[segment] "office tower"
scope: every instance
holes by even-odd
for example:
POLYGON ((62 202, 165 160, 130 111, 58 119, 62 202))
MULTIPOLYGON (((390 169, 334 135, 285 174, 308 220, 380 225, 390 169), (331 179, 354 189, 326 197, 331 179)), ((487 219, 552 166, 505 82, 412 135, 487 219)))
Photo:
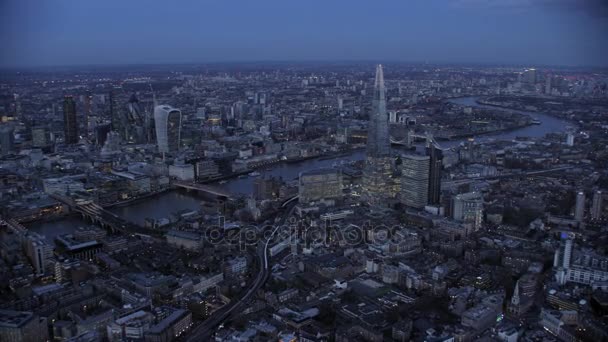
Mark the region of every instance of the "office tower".
POLYGON ((579 191, 576 196, 576 201, 575 208, 574 219, 579 222, 582 222, 584 218, 585 204, 585 196, 584 192, 580 191, 579 191))
POLYGON ((127 137, 129 142, 139 143, 143 143, 147 140, 146 123, 145 114, 142 109, 139 101, 135 94, 132 94, 129 100, 127 108, 128 108, 128 116, 127 137))
POLYGON ((338 199, 343 196, 343 190, 342 175, 340 171, 335 169, 319 169, 321 170, 316 170, 301 172, 299 176, 299 201, 302 203, 308 203, 316 201, 338 199))
POLYGON ((428 202, 429 178, 430 156, 408 155, 403 155, 401 168, 402 172, 401 183, 401 203, 409 207, 418 208, 424 208, 428 202))
POLYGON ((74 100, 72 96, 65 96, 63 105, 64 121, 64 140, 66 144, 77 144, 79 139, 78 134, 78 128, 76 112, 76 105, 74 100))
POLYGON ((343 99, 342 97, 338 97, 338 108, 340 111, 343 110, 343 99))
POLYGON ((14 151, 14 129, 11 125, 7 124, 2 124, 4 125, 0 125, 0 156, 8 155, 14 151))
POLYGON ((32 146, 34 147, 41 148, 45 147, 49 145, 49 133, 46 127, 42 126, 34 126, 31 133, 32 135, 32 146))
POLYGON ((427 148, 427 154, 430 158, 429 174, 428 197, 428 204, 433 205, 439 205, 441 201, 440 197, 441 193, 441 182, 443 162, 443 155, 442 151, 435 146, 431 142, 427 148))
POLYGON ((537 79, 537 73, 536 69, 532 68, 524 71, 524 76, 522 81, 529 84, 535 84, 537 79))
POLYGON ((180 142, 181 128, 181 111, 168 105, 160 105, 155 107, 154 112, 154 118, 155 122, 157 143, 159 152, 163 153, 174 152, 178 151, 180 142))
POLYGON ((127 118, 120 105, 119 104, 118 93, 122 90, 118 87, 114 87, 110 92, 109 96, 110 114, 111 121, 112 125, 112 130, 118 132, 121 137, 126 141, 128 137, 128 125, 127 118))
POLYGON ((84 111, 86 122, 86 126, 87 130, 90 129, 93 123, 92 116, 92 110, 93 98, 90 92, 91 91, 87 91, 84 97, 84 111))
POLYGON ((105 124, 101 124, 96 126, 95 129, 95 141, 96 145, 100 146, 104 145, 107 138, 108 133, 112 130, 112 126, 109 122, 105 124))
POLYGON ((377 205, 386 204, 386 199, 394 196, 392 176, 394 168, 392 159, 390 155, 390 145, 384 81, 382 65, 378 65, 376 69, 376 73, 371 113, 367 136, 367 155, 363 175, 363 188, 362 199, 371 205, 377 205))
POLYGON ((475 192, 471 192, 469 193, 459 194, 453 198, 452 213, 454 219, 465 223, 469 223, 473 225, 473 229, 477 230, 481 228, 483 217, 483 200, 480 193, 475 192))
POLYGON ((545 94, 551 94, 552 86, 551 82, 552 80, 552 76, 550 75, 546 75, 545 78, 545 94))
POLYGON ((594 193, 592 201, 591 211, 590 215, 593 220, 597 220, 601 219, 602 215, 603 204, 602 201, 602 192, 598 190, 594 193))

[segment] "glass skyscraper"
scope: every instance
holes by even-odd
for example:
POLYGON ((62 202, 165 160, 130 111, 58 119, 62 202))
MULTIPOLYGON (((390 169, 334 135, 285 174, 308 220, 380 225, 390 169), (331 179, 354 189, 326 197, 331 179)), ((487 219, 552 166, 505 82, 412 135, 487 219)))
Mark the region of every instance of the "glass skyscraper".
POLYGON ((64 140, 66 144, 74 144, 78 143, 79 139, 78 134, 78 128, 76 112, 76 104, 72 96, 65 96, 63 105, 64 123, 64 140))
POLYGON ((154 112, 154 116, 158 149, 162 153, 178 152, 181 135, 181 111, 168 105, 160 105, 155 107, 154 112))
POLYGON ((377 65, 376 71, 372 107, 368 129, 367 146, 367 155, 365 167, 363 175, 363 184, 362 199, 370 205, 386 205, 385 199, 396 196, 394 189, 393 180, 394 166, 390 151, 390 141, 388 125, 388 115, 386 109, 386 100, 383 70, 381 65, 377 65))

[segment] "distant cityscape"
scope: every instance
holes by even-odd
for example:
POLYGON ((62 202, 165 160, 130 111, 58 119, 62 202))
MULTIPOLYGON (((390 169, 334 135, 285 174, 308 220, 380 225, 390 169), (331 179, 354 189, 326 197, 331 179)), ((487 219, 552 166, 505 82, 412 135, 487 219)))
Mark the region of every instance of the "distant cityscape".
POLYGON ((303 341, 608 341, 608 71, 604 69, 349 62, 323 63, 266 63, 150 65, 3 70, 0 78, 0 341, 105 341, 303 341))

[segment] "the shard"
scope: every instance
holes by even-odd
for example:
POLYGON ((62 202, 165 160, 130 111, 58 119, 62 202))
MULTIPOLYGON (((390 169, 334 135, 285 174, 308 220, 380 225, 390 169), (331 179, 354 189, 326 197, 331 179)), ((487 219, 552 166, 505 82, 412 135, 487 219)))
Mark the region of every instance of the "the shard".
POLYGON ((376 70, 372 107, 368 131, 367 150, 367 157, 385 157, 390 155, 390 146, 388 122, 388 115, 386 109, 386 101, 384 79, 382 65, 377 65, 376 70))
POLYGON ((383 70, 381 64, 376 67, 376 73, 370 118, 368 129, 367 152, 366 164, 363 175, 362 199, 370 205, 375 206, 381 206, 387 204, 386 200, 395 196, 393 177, 394 166, 390 150, 390 141, 388 125, 388 117, 386 109, 386 101, 383 70))

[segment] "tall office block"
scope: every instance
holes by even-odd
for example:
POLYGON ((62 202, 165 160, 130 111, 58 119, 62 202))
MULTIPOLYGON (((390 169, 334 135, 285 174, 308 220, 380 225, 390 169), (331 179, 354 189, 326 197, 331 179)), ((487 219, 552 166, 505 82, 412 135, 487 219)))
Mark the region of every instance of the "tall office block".
POLYGON ((597 220, 601 218, 602 216, 603 205, 602 200, 602 192, 598 190, 594 193, 592 201, 592 205, 591 208, 590 215, 593 220, 597 220))
POLYGON ((14 151, 14 129, 12 125, 6 124, 2 124, 4 125, 0 125, 0 156, 8 155, 14 151))
POLYGON ((443 155, 442 151, 430 143, 427 149, 427 154, 430 159, 429 174, 428 197, 428 204, 433 205, 439 205, 441 200, 440 198, 441 192, 441 176, 443 164, 443 155))
POLYGON ((430 156, 408 155, 403 155, 402 158, 401 198, 401 203, 409 207, 418 208, 424 208, 428 202, 429 178, 430 156))
POLYGON ((76 104, 72 96, 65 96, 63 104, 64 124, 64 139, 66 144, 77 144, 79 139, 78 134, 78 127, 76 111, 76 104))
POLYGON ((160 105, 155 107, 154 112, 154 118, 155 122, 157 143, 159 152, 164 153, 174 152, 178 151, 181 137, 181 111, 168 105, 160 105))
POLYGON ((579 191, 576 196, 576 201, 575 208, 574 219, 579 222, 582 222, 584 218, 585 204, 585 196, 584 192, 580 191, 579 191))

